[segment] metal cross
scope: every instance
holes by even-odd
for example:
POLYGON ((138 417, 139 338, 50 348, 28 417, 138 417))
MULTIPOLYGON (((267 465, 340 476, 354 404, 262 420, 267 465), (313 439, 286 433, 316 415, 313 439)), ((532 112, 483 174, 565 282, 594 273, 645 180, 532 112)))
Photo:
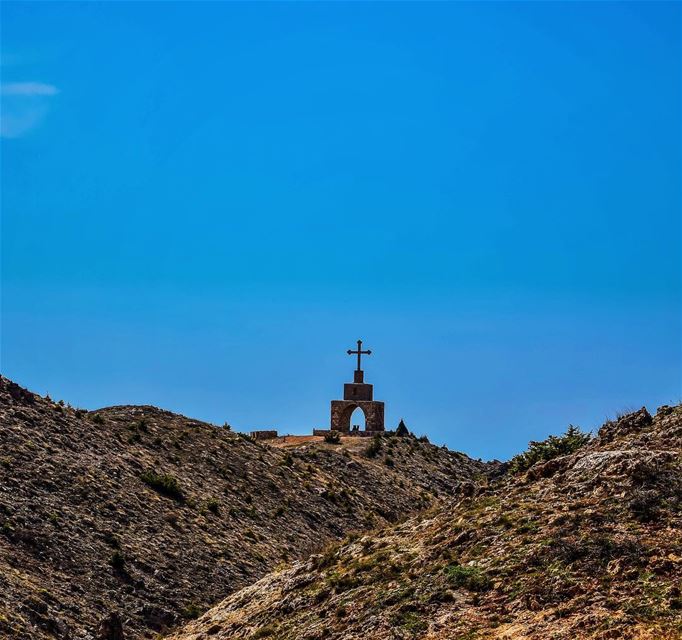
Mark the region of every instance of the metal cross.
POLYGON ((372 353, 371 350, 362 350, 362 340, 357 340, 357 350, 348 350, 347 353, 349 355, 357 354, 357 371, 361 371, 361 355, 364 354, 369 355, 372 353))

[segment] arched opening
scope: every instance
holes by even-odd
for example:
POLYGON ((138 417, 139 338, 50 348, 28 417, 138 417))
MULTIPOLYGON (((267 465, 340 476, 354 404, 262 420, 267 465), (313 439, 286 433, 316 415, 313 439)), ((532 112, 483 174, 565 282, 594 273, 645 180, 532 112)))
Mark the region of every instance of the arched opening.
POLYGON ((364 411, 358 406, 353 411, 350 417, 350 431, 364 431, 366 428, 366 424, 364 411))

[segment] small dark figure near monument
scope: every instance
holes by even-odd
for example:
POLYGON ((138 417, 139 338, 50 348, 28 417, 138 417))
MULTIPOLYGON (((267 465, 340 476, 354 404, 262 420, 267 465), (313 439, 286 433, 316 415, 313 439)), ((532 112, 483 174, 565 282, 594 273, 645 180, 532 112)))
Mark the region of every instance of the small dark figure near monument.
POLYGON ((405 424, 403 419, 401 419, 399 424, 396 430, 396 435, 402 437, 408 436, 409 435, 409 431, 405 424))

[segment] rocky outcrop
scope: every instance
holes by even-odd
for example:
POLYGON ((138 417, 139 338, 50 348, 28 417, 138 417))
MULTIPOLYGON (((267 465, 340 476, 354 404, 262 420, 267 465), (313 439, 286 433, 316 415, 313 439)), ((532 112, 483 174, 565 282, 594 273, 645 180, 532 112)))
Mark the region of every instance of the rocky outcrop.
POLYGON ((642 433, 652 424, 653 420, 646 408, 642 407, 639 411, 628 414, 615 421, 608 421, 599 429, 598 436, 602 443, 610 442, 618 438, 625 437, 633 433, 642 433))

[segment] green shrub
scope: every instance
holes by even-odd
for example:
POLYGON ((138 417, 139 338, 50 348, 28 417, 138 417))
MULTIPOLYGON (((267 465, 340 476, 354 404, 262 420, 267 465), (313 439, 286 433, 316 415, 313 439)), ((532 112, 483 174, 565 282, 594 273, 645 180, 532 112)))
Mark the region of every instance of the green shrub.
POLYGON ((202 607, 194 603, 189 603, 180 613, 183 619, 191 620, 199 618, 203 614, 206 609, 205 607, 202 607))
POLYGON ((277 630, 277 626, 274 624, 269 624, 257 630, 250 636, 249 640, 259 640, 263 638, 267 638, 273 636, 277 630))
POLYGON ((103 534, 103 539, 106 544, 115 549, 120 549, 120 540, 112 531, 108 531, 103 534))
POLYGON ((449 565, 444 568, 444 572, 448 581, 453 587, 458 588, 462 587, 470 591, 477 592, 488 591, 491 587, 491 581, 478 567, 464 566, 455 563, 449 565))
POLYGON ((340 444, 340 435, 338 431, 331 431, 324 435, 324 442, 331 444, 340 444))
POLYGON ((389 467, 394 467, 395 464, 393 458, 389 456, 386 456, 384 460, 385 465, 389 467))
POLYGON ((100 425, 104 424, 104 418, 99 414, 93 414, 92 420, 94 424, 100 425))
POLYGON ((218 515, 220 507, 219 501, 215 498, 209 498, 206 503, 206 509, 215 515, 218 515))
POLYGON ((169 474, 158 474, 150 469, 141 474, 140 478, 149 486, 158 492, 162 494, 180 501, 184 501, 184 495, 180 487, 178 480, 173 476, 169 474))
POLYGON ((400 627, 409 633, 412 638, 423 634, 428 629, 428 625, 418 612, 411 610, 411 605, 408 605, 408 609, 400 611, 392 617, 391 621, 396 627, 400 627))
POLYGON ((322 497, 334 503, 336 503, 338 498, 337 499, 337 495, 332 489, 328 488, 325 488, 321 494, 322 497))
POLYGON ((550 460, 554 458, 572 453, 580 448, 590 441, 591 437, 589 433, 582 432, 579 428, 569 424, 566 433, 560 436, 551 435, 545 441, 530 441, 528 450, 513 457, 510 463, 510 470, 513 474, 525 471, 538 462, 550 460))
POLYGON ((375 435, 371 443, 366 447, 365 452, 366 457, 371 458, 375 458, 380 451, 382 446, 381 439, 379 435, 375 435))
POLYGON ((119 571, 123 570, 125 563, 125 557, 120 551, 116 550, 112 555, 110 559, 110 564, 115 570, 119 571))

